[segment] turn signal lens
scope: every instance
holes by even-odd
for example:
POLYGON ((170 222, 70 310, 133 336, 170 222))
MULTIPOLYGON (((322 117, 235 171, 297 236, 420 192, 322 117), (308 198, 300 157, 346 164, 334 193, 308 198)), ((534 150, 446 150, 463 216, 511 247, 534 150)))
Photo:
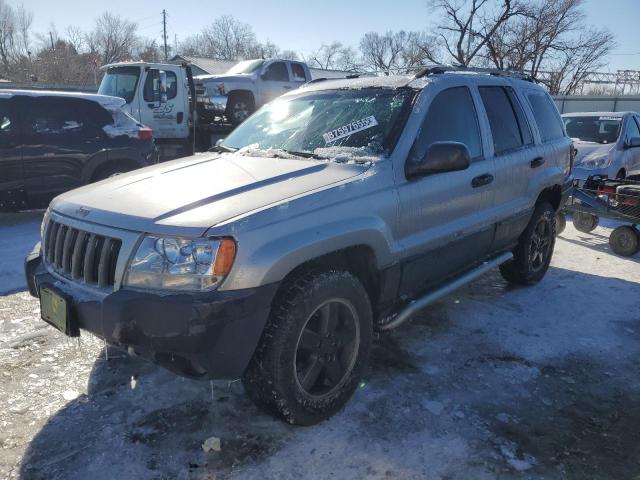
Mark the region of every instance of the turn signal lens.
POLYGON ((236 252, 236 245, 234 241, 230 239, 221 239, 216 256, 213 268, 213 274, 216 276, 226 276, 230 271, 234 261, 236 252))

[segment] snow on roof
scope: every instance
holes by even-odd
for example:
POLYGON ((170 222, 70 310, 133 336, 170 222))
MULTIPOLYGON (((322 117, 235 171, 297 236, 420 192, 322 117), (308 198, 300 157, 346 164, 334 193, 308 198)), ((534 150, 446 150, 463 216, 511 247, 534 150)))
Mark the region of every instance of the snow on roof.
POLYGON ((392 75, 390 76, 382 76, 378 77, 368 76, 360 78, 327 79, 306 84, 301 88, 307 91, 334 89, 354 89, 374 87, 398 88, 406 85, 411 81, 413 77, 409 75, 392 75))
POLYGON ((108 96, 104 95, 84 93, 80 92, 59 91, 41 90, 29 90, 5 89, 0 91, 0 98, 10 98, 16 96, 28 96, 35 97, 50 96, 76 98, 88 100, 96 102, 108 109, 116 109, 120 108, 125 104, 125 100, 119 97, 108 96))

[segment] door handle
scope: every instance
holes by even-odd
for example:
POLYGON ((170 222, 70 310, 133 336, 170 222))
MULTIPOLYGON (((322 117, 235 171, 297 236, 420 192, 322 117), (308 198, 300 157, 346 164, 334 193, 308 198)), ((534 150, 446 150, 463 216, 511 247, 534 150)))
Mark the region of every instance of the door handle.
POLYGON ((490 174, 486 173, 484 174, 473 178, 471 184, 473 188, 477 188, 478 187, 490 184, 494 179, 494 176, 490 174))
POLYGON ((544 164, 545 163, 545 159, 542 157, 538 157, 534 159, 530 162, 531 169, 532 168, 536 168, 544 164))
POLYGON ((286 90, 289 90, 293 88, 290 86, 283 86, 282 88, 286 90))

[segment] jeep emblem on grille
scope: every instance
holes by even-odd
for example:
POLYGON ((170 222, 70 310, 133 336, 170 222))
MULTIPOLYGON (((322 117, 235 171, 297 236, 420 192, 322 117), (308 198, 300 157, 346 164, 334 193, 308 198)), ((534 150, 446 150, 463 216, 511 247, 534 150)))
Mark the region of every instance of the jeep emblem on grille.
POLYGON ((78 207, 80 208, 76 209, 75 213, 81 215, 82 217, 86 217, 90 212, 90 210, 84 207, 78 207))

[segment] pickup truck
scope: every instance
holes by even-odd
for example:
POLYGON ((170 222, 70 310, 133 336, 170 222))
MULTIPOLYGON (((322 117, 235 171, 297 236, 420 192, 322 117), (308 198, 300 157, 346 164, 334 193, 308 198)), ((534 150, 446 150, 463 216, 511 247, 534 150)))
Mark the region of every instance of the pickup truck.
POLYGON ((198 117, 207 121, 213 121, 215 117, 225 116, 234 125, 238 125, 258 108, 279 96, 312 80, 312 76, 309 68, 304 62, 272 59, 270 60, 248 60, 240 62, 223 75, 207 75, 195 77, 198 117))

